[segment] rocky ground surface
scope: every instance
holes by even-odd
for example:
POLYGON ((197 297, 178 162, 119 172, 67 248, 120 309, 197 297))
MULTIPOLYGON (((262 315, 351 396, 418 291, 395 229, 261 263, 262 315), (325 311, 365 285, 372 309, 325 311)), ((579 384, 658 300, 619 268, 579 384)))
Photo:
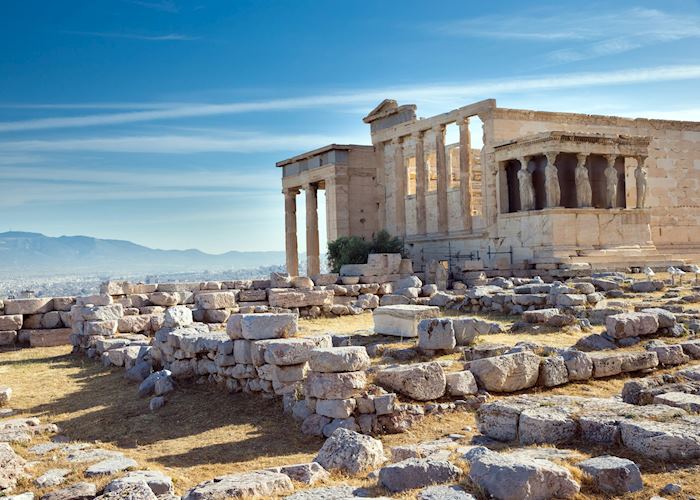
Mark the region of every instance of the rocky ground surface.
POLYGON ((415 322, 415 337, 397 338, 368 331, 354 333, 315 331, 290 342, 286 334, 258 334, 292 328, 289 317, 242 319, 225 333, 200 332, 176 307, 166 312, 170 325, 156 336, 160 360, 166 359, 169 368, 149 366, 140 377, 135 372, 152 342, 115 338, 92 349, 108 367, 127 367, 127 378, 140 381, 133 398, 143 397, 143 411, 159 413, 185 384, 218 382, 233 392, 243 391, 254 397, 282 399, 282 409, 300 424, 287 432, 317 434, 317 447, 304 462, 275 464, 217 474, 195 484, 171 479, 166 473, 129 456, 130 452, 64 432, 47 414, 39 418, 13 412, 13 389, 0 387, 0 491, 11 498, 83 499, 96 498, 287 498, 298 499, 393 498, 443 499, 496 498, 694 498, 700 494, 700 342, 695 334, 700 328, 700 289, 693 283, 675 284, 612 275, 554 285, 537 282, 485 284, 457 292, 438 292, 442 309, 415 322), (189 367, 185 377, 173 376, 172 366, 189 367), (306 397, 291 397, 289 388, 303 387, 306 397), (208 375, 197 375, 199 366, 212 367, 208 375), (508 300, 507 314, 493 305, 508 300), (254 350, 235 352, 235 344, 254 350), (253 326, 263 321, 273 322, 264 328, 253 326), (268 381, 263 374, 267 369, 274 373, 268 381))

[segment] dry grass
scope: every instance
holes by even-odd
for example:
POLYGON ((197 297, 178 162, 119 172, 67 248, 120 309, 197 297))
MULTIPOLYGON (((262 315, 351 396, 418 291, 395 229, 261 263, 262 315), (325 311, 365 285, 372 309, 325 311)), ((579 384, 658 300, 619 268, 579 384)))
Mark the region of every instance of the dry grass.
MULTIPOLYGON (((310 460, 315 456, 321 444, 319 439, 301 435, 294 420, 282 414, 280 401, 242 394, 230 395, 219 388, 207 385, 190 385, 179 388, 169 399, 168 405, 156 412, 149 412, 147 399, 137 399, 135 385, 123 380, 121 369, 109 370, 94 362, 69 354, 70 347, 28 349, 0 353, 0 381, 13 388, 12 406, 23 416, 39 416, 58 425, 66 436, 75 441, 100 442, 101 447, 121 450, 144 467, 163 470, 173 478, 179 491, 218 475, 310 460)), ((34 461, 36 456, 24 455, 34 461)), ((53 462, 50 467, 61 465, 53 462)))

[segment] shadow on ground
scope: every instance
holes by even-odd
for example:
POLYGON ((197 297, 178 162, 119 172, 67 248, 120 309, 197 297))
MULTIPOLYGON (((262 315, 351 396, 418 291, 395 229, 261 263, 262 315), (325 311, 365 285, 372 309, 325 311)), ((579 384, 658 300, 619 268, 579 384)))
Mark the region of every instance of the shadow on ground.
POLYGON ((51 371, 56 371, 56 376, 69 377, 74 388, 59 395, 60 387, 47 402, 26 409, 29 413, 46 417, 58 425, 69 439, 110 443, 121 448, 157 448, 151 459, 170 467, 188 467, 204 464, 220 464, 255 461, 261 458, 279 457, 317 452, 320 446, 319 439, 302 435, 295 421, 283 413, 280 399, 267 399, 255 394, 230 394, 223 388, 208 384, 183 384, 169 396, 167 405, 153 413, 148 409, 148 398, 140 399, 137 395, 137 385, 124 379, 122 369, 108 369, 95 362, 73 355, 32 360, 33 364, 48 363, 47 374, 37 374, 36 390, 42 390, 41 376, 52 377, 51 371))

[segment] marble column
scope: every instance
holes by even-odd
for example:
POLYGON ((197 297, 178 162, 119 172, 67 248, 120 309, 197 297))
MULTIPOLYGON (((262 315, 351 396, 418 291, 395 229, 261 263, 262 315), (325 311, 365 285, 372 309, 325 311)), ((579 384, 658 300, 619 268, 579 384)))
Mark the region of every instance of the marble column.
POLYGON ((577 207, 582 208, 587 208, 592 207, 592 190, 590 180, 589 170, 586 166, 588 154, 579 153, 577 156, 577 165, 575 169, 575 177, 576 199, 577 207))
POLYGON ((304 186, 306 199, 306 242, 307 264, 307 276, 312 276, 320 273, 319 237, 318 224, 317 201, 317 186, 314 184, 308 184, 304 186))
POLYGON ((386 202, 387 192, 386 188, 387 182, 386 178, 385 157, 385 151, 386 147, 384 143, 379 143, 375 145, 376 150, 377 172, 376 178, 377 194, 376 194, 378 202, 377 207, 378 212, 377 216, 378 229, 382 230, 387 228, 387 213, 386 202))
POLYGON ((605 185, 605 208, 615 208, 617 205, 618 173, 614 166, 618 155, 606 155, 607 165, 604 171, 605 185))
POLYGON ((637 166, 634 173, 636 184, 636 208, 641 209, 646 208, 647 186, 647 172, 645 168, 645 164, 646 156, 637 156, 637 166))
POLYGON ((528 169, 528 157, 521 157, 520 160, 521 165, 517 175, 519 183, 519 187, 521 211, 527 211, 534 210, 535 206, 535 196, 532 175, 528 169))
POLYGON ((436 159, 437 183, 437 205, 438 215, 437 220, 439 233, 448 233, 448 204, 447 191, 449 182, 445 146, 445 125, 440 125, 434 128, 435 137, 436 159))
POLYGON ((426 167, 424 147, 424 132, 420 131, 412 135, 415 142, 416 187, 416 214, 417 234, 426 234, 427 230, 427 225, 426 194, 428 190, 428 176, 426 172, 426 167))
POLYGON ((298 188, 291 188, 284 191, 285 203, 285 240, 286 268, 288 273, 293 276, 298 275, 298 255, 297 232, 296 205, 296 197, 298 193, 298 188))
POLYGON ((394 157, 395 189, 395 212, 396 236, 403 237, 406 233, 406 224, 405 201, 407 190, 407 172, 404 157, 402 137, 392 140, 394 148, 394 157))
POLYGON ((459 122, 460 141, 459 139, 459 154, 460 188, 461 212, 462 217, 464 231, 471 231, 473 227, 472 216, 472 169, 471 138, 469 128, 469 118, 465 118, 459 122))
POLYGON ((547 162, 545 169, 545 189, 546 207, 551 208, 560 206, 561 192, 558 175, 558 171, 555 163, 558 152, 546 152, 545 155, 547 162))

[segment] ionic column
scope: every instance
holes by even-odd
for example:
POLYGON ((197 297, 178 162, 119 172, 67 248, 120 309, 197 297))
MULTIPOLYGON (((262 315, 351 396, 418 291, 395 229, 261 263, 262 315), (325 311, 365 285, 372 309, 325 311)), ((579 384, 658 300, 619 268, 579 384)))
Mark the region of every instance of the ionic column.
POLYGON ((298 188, 291 188, 284 191, 285 203, 285 243, 286 265, 287 272, 292 276, 298 275, 298 255, 297 232, 296 207, 296 197, 298 193, 298 188))
POLYGON ((396 230, 397 236, 405 236, 406 232, 405 198, 407 191, 407 174, 404 159, 402 137, 393 140, 394 150, 394 167, 396 187, 395 194, 395 210, 396 230))
POLYGON ((460 137, 459 156, 460 182, 460 189, 461 211, 464 231, 472 231, 472 167, 471 144, 471 138, 469 128, 469 118, 464 118, 459 124, 460 137))
POLYGON ((618 174, 617 170, 614 168, 617 157, 617 155, 606 155, 607 165, 604 171, 605 185, 605 208, 615 208, 617 204, 618 174))
POLYGON ((589 172, 586 163, 588 155, 580 152, 577 156, 577 165, 575 169, 575 182, 577 206, 580 208, 587 208, 592 207, 592 191, 589 172))
POLYGON ((445 148, 445 125, 440 125, 434 128, 435 137, 436 157, 437 186, 438 233, 448 233, 448 207, 447 190, 449 182, 445 148))
POLYGON ((545 177, 546 205, 548 208, 557 207, 560 205, 561 191, 559 181, 557 168, 555 163, 558 152, 547 152, 545 155, 547 162, 545 169, 545 177))
POLYGON ((426 167, 424 149, 424 132, 420 131, 413 134, 415 145, 416 179, 416 212, 417 234, 426 234, 427 230, 426 213, 426 194, 428 190, 428 177, 426 171, 426 167))
POLYGON ((647 188, 647 172, 645 168, 645 161, 647 157, 641 155, 637 157, 637 166, 634 173, 636 184, 636 208, 641 209, 645 208, 646 204, 647 188))
POLYGON ((319 237, 318 226, 317 199, 317 186, 314 184, 308 184, 304 186, 306 197, 306 236, 307 270, 307 276, 312 276, 320 273, 319 237))

